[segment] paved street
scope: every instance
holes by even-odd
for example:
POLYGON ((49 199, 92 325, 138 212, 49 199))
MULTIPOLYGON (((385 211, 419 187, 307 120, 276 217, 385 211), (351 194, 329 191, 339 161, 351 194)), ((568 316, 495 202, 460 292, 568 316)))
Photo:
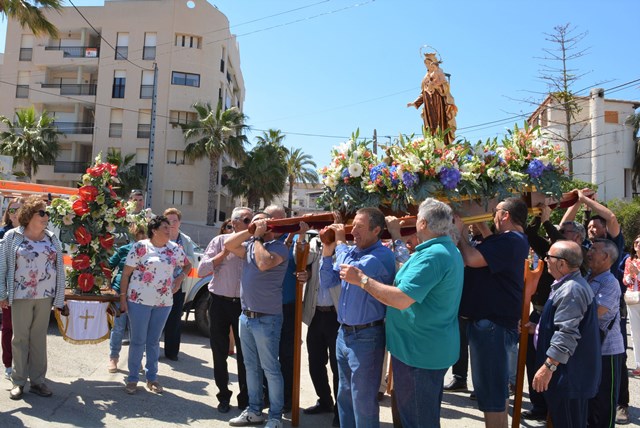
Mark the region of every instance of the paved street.
MULTIPOLYGON (((137 428, 167 426, 226 427, 228 419, 241 413, 235 406, 230 413, 224 415, 217 413, 216 387, 212 380, 212 358, 207 339, 199 335, 191 321, 185 324, 180 359, 176 362, 160 358, 159 380, 166 390, 163 395, 155 395, 147 391, 141 381, 137 395, 130 396, 125 393, 123 381, 126 371, 127 346, 123 347, 120 367, 125 368, 114 375, 107 372, 108 342, 95 345, 72 345, 62 340, 54 321, 49 326, 49 360, 48 383, 54 394, 52 398, 42 398, 26 391, 23 400, 15 401, 9 399, 10 381, 0 379, 0 427, 64 427, 71 426, 94 427, 130 427, 135 423, 137 428)), ((445 394, 443 401, 442 427, 483 427, 481 415, 467 394, 445 394)), ((302 358, 301 408, 314 404, 316 397, 308 375, 306 350, 302 358)), ((640 380, 631 379, 632 425, 639 426, 640 380)), ((307 416, 301 413, 300 427, 331 427, 332 415, 307 416)), ((390 399, 386 395, 381 405, 382 427, 391 427, 390 399)), ((230 370, 235 374, 235 359, 230 357, 230 370)), ((536 427, 544 425, 539 423, 527 423, 522 426, 536 427)), ((290 426, 290 415, 286 415, 285 426, 290 426)), ((237 381, 232 374, 231 382, 237 381)))

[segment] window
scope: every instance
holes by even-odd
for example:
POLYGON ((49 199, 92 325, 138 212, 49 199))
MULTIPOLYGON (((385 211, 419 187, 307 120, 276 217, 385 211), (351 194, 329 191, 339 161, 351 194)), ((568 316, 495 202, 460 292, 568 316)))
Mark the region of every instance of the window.
POLYGON ((32 53, 34 42, 34 35, 28 35, 26 34, 21 36, 21 41, 19 55, 19 61, 32 61, 32 53))
POLYGON ((145 33, 145 40, 143 50, 143 60, 154 60, 156 57, 157 33, 153 32, 154 33, 145 33))
POLYGON ((28 98, 29 94, 29 89, 30 71, 19 71, 18 76, 16 90, 16 98, 28 98))
POLYGON ((225 48, 226 47, 222 46, 222 54, 220 62, 220 72, 225 72, 225 61, 226 55, 225 48))
POLYGON ((125 98, 126 75, 126 71, 122 70, 114 70, 114 79, 112 93, 112 98, 125 98))
POLYGON ((166 205, 193 205, 193 192, 191 191, 167 190, 165 190, 165 196, 164 201, 166 205))
POLYGON ((138 121, 137 138, 150 138, 151 128, 151 110, 141 109, 138 115, 138 121))
POLYGON ((123 119, 123 109, 111 109, 110 121, 109 132, 109 137, 116 138, 122 137, 123 119))
POLYGON ((193 165, 194 163, 192 160, 185 156, 185 152, 182 150, 167 150, 167 164, 185 165, 193 165))
POLYGON ((181 34, 176 34, 175 41, 175 46, 180 47, 194 48, 201 49, 202 39, 201 37, 191 35, 181 34))
POLYGON ((172 72, 172 84, 177 85, 182 85, 196 87, 200 87, 200 74, 196 74, 179 72, 172 72))
POLYGON ((154 77, 154 72, 151 70, 142 70, 142 82, 140 90, 140 99, 150 99, 153 97, 154 77))
POLYGON ((115 60, 126 60, 128 57, 129 33, 117 33, 116 51, 115 56, 115 60))
POLYGON ((605 123, 618 124, 619 122, 619 116, 618 111, 605 111, 604 113, 605 123))
POLYGON ((181 111, 171 110, 170 115, 169 122, 172 124, 186 124, 193 121, 197 120, 197 115, 195 112, 181 111))

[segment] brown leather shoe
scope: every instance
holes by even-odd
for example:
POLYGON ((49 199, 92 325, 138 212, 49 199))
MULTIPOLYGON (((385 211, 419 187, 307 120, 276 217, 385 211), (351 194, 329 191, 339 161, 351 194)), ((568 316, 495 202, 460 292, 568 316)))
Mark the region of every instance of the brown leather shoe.
POLYGON ((14 385, 10 391, 10 398, 13 400, 17 400, 21 398, 23 394, 23 391, 24 387, 19 385, 14 385))
POLYGON ((49 397, 52 395, 52 391, 47 387, 45 383, 42 383, 38 385, 31 385, 30 389, 29 391, 36 394, 42 397, 49 397))

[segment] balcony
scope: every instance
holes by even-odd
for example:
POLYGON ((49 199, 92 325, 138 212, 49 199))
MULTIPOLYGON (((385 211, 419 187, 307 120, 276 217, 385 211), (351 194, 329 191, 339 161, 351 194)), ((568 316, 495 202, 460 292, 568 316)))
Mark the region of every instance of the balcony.
POLYGON ((96 92, 97 84, 41 84, 42 89, 60 89, 60 95, 82 95, 95 96, 96 92))
POLYGON ((33 53, 33 49, 31 48, 20 48, 19 59, 19 61, 31 61, 32 59, 33 53))
POLYGON ((142 59, 145 60, 155 60, 156 56, 156 46, 144 46, 143 49, 143 55, 142 59))
POLYGON ((149 99, 153 98, 153 91, 154 85, 141 85, 140 90, 140 98, 143 99, 149 99))
POLYGON ((63 161, 55 161, 54 168, 54 173, 85 173, 87 168, 90 166, 90 162, 85 162, 63 161))
POLYGON ((53 125, 57 127, 58 131, 64 134, 81 134, 79 135, 88 134, 94 134, 94 123, 76 122, 59 122, 55 121, 53 125))
POLYGON ((150 138, 151 126, 150 124, 138 124, 137 133, 137 138, 150 138))
POLYGON ((28 98, 29 96, 29 85, 16 85, 16 93, 15 97, 18 98, 28 98))
POLYGON ((46 46, 44 51, 63 51, 63 58, 99 58, 99 46, 46 46))

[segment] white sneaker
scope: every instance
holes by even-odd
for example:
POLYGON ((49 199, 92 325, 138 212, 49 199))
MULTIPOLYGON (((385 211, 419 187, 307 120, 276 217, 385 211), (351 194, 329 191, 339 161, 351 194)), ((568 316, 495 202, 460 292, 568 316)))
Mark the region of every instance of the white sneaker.
POLYGON ((260 425, 264 423, 265 419, 262 413, 257 414, 253 412, 247 408, 237 417, 233 418, 229 421, 229 426, 243 426, 260 425))
POLYGON ((10 380, 11 378, 12 371, 12 367, 8 367, 6 368, 5 369, 5 378, 10 380))
POLYGON ((277 419, 269 419, 264 428, 282 428, 282 424, 281 420, 277 419))

